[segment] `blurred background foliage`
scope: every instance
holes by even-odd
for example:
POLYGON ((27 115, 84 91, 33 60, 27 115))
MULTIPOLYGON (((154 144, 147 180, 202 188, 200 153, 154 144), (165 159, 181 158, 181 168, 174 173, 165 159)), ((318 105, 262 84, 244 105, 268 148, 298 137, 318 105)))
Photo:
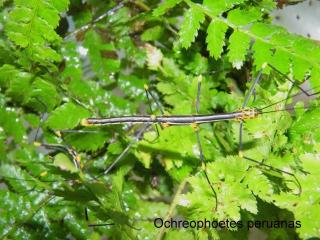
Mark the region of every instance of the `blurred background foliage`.
MULTIPOLYGON (((237 111, 241 106, 247 89, 265 62, 271 64, 281 72, 301 81, 308 76, 311 87, 318 88, 320 73, 320 50, 316 42, 288 33, 282 28, 271 24, 270 12, 276 8, 276 3, 270 0, 247 1, 243 0, 192 1, 172 0, 163 1, 153 0, 102 1, 92 0, 1 0, 0 79, 0 196, 0 237, 10 239, 187 239, 248 239, 258 232, 264 239, 304 239, 320 236, 319 203, 320 195, 318 190, 319 174, 320 129, 318 125, 319 113, 317 100, 308 101, 309 110, 304 109, 302 102, 297 103, 295 110, 266 114, 256 119, 246 121, 244 132, 244 155, 295 175, 301 185, 302 193, 292 176, 253 164, 238 156, 239 122, 221 122, 199 126, 204 155, 208 162, 208 175, 217 193, 217 204, 200 166, 199 152, 194 131, 190 126, 162 128, 158 126, 159 137, 154 127, 144 128, 140 126, 116 125, 105 127, 81 127, 81 120, 88 117, 118 116, 137 114, 151 114, 144 89, 146 85, 167 114, 194 114, 198 77, 202 76, 201 104, 200 114, 237 111), (302 228, 264 228, 250 232, 246 228, 232 229, 174 229, 156 228, 152 222, 158 217, 165 219, 204 220, 272 220, 301 221, 302 228), (120 155, 121 159, 108 174, 102 174, 120 155), (106 226, 91 227, 87 224, 111 224, 106 226), (85 208, 89 214, 86 220, 85 208)), ((256 90, 256 99, 250 101, 249 107, 263 107, 286 98, 297 92, 290 82, 270 68, 265 68, 261 83, 256 90)), ((155 100, 151 101, 152 114, 161 114, 155 100)), ((288 104, 293 104, 291 98, 276 107, 281 110, 288 104)))

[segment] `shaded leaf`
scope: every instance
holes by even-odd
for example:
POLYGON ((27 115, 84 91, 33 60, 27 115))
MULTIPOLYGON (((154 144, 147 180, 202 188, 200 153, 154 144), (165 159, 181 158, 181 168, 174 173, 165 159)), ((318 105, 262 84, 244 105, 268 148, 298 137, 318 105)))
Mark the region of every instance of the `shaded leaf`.
POLYGON ((173 8, 173 7, 183 1, 181 0, 166 0, 160 4, 161 5, 157 7, 157 8, 153 10, 153 15, 158 17, 164 14, 171 8, 173 8))

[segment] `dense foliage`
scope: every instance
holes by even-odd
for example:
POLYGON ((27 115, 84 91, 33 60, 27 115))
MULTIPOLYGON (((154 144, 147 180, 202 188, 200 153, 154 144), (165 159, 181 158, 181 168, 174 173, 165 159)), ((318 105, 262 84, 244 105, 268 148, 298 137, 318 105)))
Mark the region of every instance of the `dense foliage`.
POLYGON ((247 239, 250 232, 264 231, 269 239, 287 239, 320 237, 320 196, 318 184, 320 180, 320 129, 317 122, 320 116, 317 100, 309 101, 307 110, 300 101, 292 111, 273 112, 292 103, 290 96, 297 93, 297 89, 282 75, 268 67, 263 70, 262 79, 248 105, 261 108, 276 102, 281 102, 265 110, 271 111, 244 123, 244 155, 266 165, 261 165, 249 161, 238 155, 239 135, 239 121, 229 121, 198 125, 209 178, 217 195, 217 202, 201 168, 199 148, 196 141, 195 126, 158 127, 159 137, 155 127, 116 125, 101 127, 80 127, 81 120, 88 117, 117 116, 139 114, 161 114, 155 100, 150 99, 153 112, 149 109, 144 89, 146 85, 167 114, 196 114, 197 81, 202 78, 200 113, 231 112, 241 108, 247 90, 264 63, 270 64, 284 74, 297 81, 302 81, 307 76, 314 90, 320 83, 320 49, 316 42, 288 33, 281 27, 272 25, 269 14, 276 6, 273 0, 209 0, 199 1, 183 0, 109 1, 87 0, 1 0, 0 79, 0 200, 0 236, 9 239, 99 239, 103 236, 113 239, 247 239), (155 228, 154 218, 196 221, 205 220, 228 221, 301 221, 301 227, 263 227, 249 231, 247 227, 211 228, 155 228), (102 174, 116 159, 118 163, 106 174, 102 174), (93 223, 111 223, 107 226, 89 227, 93 223), (89 214, 86 220, 84 208, 89 214))

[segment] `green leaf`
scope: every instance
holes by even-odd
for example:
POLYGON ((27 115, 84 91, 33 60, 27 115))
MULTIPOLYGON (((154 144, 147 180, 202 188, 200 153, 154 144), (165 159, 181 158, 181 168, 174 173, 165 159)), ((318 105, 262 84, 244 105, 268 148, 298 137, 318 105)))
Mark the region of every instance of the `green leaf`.
POLYGON ((0 85, 7 89, 6 94, 11 97, 17 102, 38 111, 42 112, 47 111, 51 111, 60 101, 60 97, 56 89, 55 85, 39 77, 35 77, 31 74, 20 70, 11 65, 4 64, 0 69, 0 85))
POLYGON ((165 30, 162 26, 155 26, 151 28, 150 28, 143 32, 142 36, 141 34, 141 39, 144 41, 152 41, 160 39, 163 35, 165 30))
POLYGON ((203 5, 209 9, 214 15, 218 15, 222 13, 227 10, 226 2, 223 0, 212 1, 208 0, 204 0, 203 3, 203 5))
POLYGON ((0 129, 6 133, 7 137, 13 137, 14 140, 18 143, 22 141, 26 133, 26 129, 18 114, 12 109, 6 108, 8 109, 2 109, 4 108, 0 107, 0 117, 1 115, 0 122, 0 129))
POLYGON ((164 14, 171 8, 173 8, 173 7, 183 1, 181 0, 166 0, 162 2, 157 8, 153 10, 153 15, 157 17, 158 17, 164 14))
MULTIPOLYGON (((70 144, 78 151, 97 151, 97 150, 102 148, 108 140, 109 136, 109 133, 100 131, 96 132, 92 129, 92 133, 88 132, 84 133, 78 132, 80 133, 71 133, 65 136, 65 140, 70 144)), ((86 130, 90 132, 90 129, 86 130)))
POLYGON ((32 74, 22 71, 16 68, 15 66, 7 64, 4 64, 0 69, 0 86, 5 89, 7 89, 6 93, 16 101, 20 103, 24 102, 26 100, 31 89, 32 74), (22 92, 21 89, 25 89, 22 92))
POLYGON ((32 75, 25 72, 16 72, 16 74, 12 75, 15 78, 12 78, 10 82, 7 82, 10 84, 8 88, 6 93, 16 101, 21 104, 25 103, 28 100, 29 94, 32 90, 31 86, 32 80, 32 75), (25 89, 22 92, 21 89, 25 89))
POLYGON ((54 156, 54 160, 53 164, 61 169, 61 170, 68 171, 72 173, 74 173, 79 171, 75 165, 72 162, 67 155, 66 155, 62 153, 58 153, 58 154, 54 156))
POLYGON ((201 10, 192 7, 186 11, 184 15, 184 19, 179 32, 181 46, 185 48, 190 48, 191 44, 195 39, 198 33, 199 27, 200 29, 200 24, 205 20, 205 16, 201 10))
POLYGON ((272 46, 261 41, 256 40, 253 46, 253 49, 254 63, 257 68, 257 69, 261 69, 264 63, 269 62, 270 62, 271 57, 272 53, 272 46))
POLYGON ((66 66, 62 73, 62 77, 66 79, 70 78, 73 81, 79 81, 82 77, 82 69, 83 67, 81 62, 80 55, 79 51, 77 51, 77 44, 73 42, 69 41, 63 44, 62 49, 62 53, 65 59, 66 66))
MULTIPOLYGON (((297 79, 301 80, 312 69, 316 76, 320 76, 320 48, 309 40, 298 36, 290 35, 281 27, 273 25, 265 21, 256 21, 259 14, 255 8, 242 9, 243 16, 247 16, 248 12, 248 18, 244 17, 239 17, 239 22, 236 18, 240 13, 236 11, 234 17, 232 12, 229 18, 225 18, 217 15, 227 10, 235 5, 243 3, 243 1, 222 1, 204 1, 204 5, 197 4, 188 1, 187 4, 192 7, 204 13, 215 21, 222 22, 226 24, 235 31, 239 31, 251 39, 254 43, 253 47, 254 53, 254 62, 259 70, 264 62, 271 63, 274 52, 281 51, 280 55, 285 56, 285 60, 289 59, 293 64, 294 74, 297 79), (250 23, 249 27, 239 27, 238 24, 240 25, 250 23)), ((279 58, 275 55, 276 62, 280 63, 279 58)), ((280 64, 279 68, 283 69, 280 64)))
POLYGON ((212 55, 215 59, 219 59, 223 50, 223 46, 225 45, 225 34, 228 28, 228 27, 225 23, 221 22, 215 22, 213 19, 210 24, 207 30, 207 39, 206 37, 207 47, 209 51, 211 57, 212 55))
POLYGON ((16 74, 20 72, 12 65, 8 64, 5 64, 1 66, 0 71, 0 86, 3 88, 7 88, 11 85, 10 84, 12 77, 16 75, 16 74))
POLYGON ((82 107, 78 105, 76 105, 70 102, 69 102, 60 106, 53 111, 50 115, 46 122, 47 126, 50 128, 57 130, 62 130, 71 129, 78 125, 82 119, 86 118, 90 116, 90 112, 82 107))
POLYGON ((273 66, 277 66, 277 69, 282 72, 285 73, 289 73, 289 67, 291 63, 290 59, 290 55, 286 52, 281 50, 276 50, 272 57, 269 61, 269 63, 273 66))
POLYGON ((229 60, 236 69, 240 69, 242 66, 246 56, 248 50, 250 46, 250 37, 243 33, 238 31, 234 31, 229 40, 229 44, 228 48, 229 50, 228 54, 229 60))
POLYGON ((245 179, 245 183, 247 184, 249 189, 257 196, 259 196, 262 200, 267 201, 269 200, 273 193, 273 188, 270 181, 268 179, 260 170, 256 169, 251 169, 245 179))

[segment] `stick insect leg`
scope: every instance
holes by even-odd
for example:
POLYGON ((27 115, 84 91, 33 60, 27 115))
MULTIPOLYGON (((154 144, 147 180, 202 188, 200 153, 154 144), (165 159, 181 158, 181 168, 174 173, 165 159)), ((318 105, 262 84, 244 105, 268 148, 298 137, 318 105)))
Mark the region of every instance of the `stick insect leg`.
MULTIPOLYGON (((70 146, 68 144, 64 145, 56 144, 51 144, 41 143, 37 142, 38 135, 40 130, 40 128, 44 120, 44 113, 41 116, 40 122, 36 132, 34 140, 35 144, 35 145, 42 146, 48 149, 55 149, 68 154, 72 160, 75 167, 80 171, 81 171, 80 164, 79 165, 80 159, 80 158, 76 151, 70 146)), ((45 103, 43 103, 40 99, 36 98, 37 101, 43 106, 45 110, 44 112, 46 112, 47 111, 47 107, 45 103)), ((87 207, 84 208, 85 214, 85 218, 88 223, 89 220, 87 208, 87 207)), ((64 139, 62 137, 60 132, 55 132, 56 135, 61 138, 64 143, 65 143, 64 139)), ((95 226, 95 224, 88 224, 89 228, 91 226, 95 226)), ((105 224, 108 225, 110 224, 105 224)))
MULTIPOLYGON (((48 148, 52 148, 52 146, 56 148, 58 147, 60 150, 65 152, 69 155, 73 162, 75 167, 80 171, 81 171, 81 167, 79 163, 80 163, 80 158, 77 152, 63 140, 63 137, 62 140, 66 145, 56 145, 43 144, 44 146, 48 148)), ((114 225, 114 223, 110 223, 94 224, 89 223, 89 219, 88 208, 86 207, 84 208, 85 218, 88 227, 94 227, 107 226, 114 225)))
MULTIPOLYGON (((96 180, 98 180, 101 176, 106 175, 112 170, 115 165, 125 157, 130 149, 140 138, 144 132, 150 125, 148 124, 146 125, 145 125, 139 129, 136 135, 130 142, 117 158, 116 158, 110 166, 99 175, 93 178, 96 180)), ((98 227, 114 225, 114 223, 106 223, 102 224, 88 224, 88 227, 98 227)), ((148 92, 148 90, 146 86, 145 89, 146 94, 149 104, 150 111, 152 112, 152 108, 150 102, 149 93, 152 98, 154 96, 148 92)), ((85 210, 85 216, 87 223, 89 220, 88 214, 88 210, 86 207, 85 210)), ((161 106, 159 105, 161 110, 159 111, 163 112, 161 106)), ((159 134, 157 127, 156 129, 158 134, 159 134)))
MULTIPOLYGON (((53 147, 58 149, 61 151, 65 152, 69 155, 73 162, 75 167, 80 171, 81 171, 80 164, 79 165, 80 160, 79 156, 75 150, 67 145, 57 145, 41 144, 44 146, 48 148, 53 148, 53 147)), ((114 225, 113 223, 97 224, 90 224, 89 221, 88 208, 86 207, 84 207, 85 218, 88 227, 92 227, 105 226, 114 225)))
POLYGON ((300 195, 302 191, 302 188, 300 183, 296 176, 292 173, 276 168, 275 168, 270 165, 264 164, 264 163, 253 159, 245 156, 241 156, 245 159, 255 163, 259 166, 264 166, 262 167, 268 168, 273 171, 276 172, 286 174, 292 177, 293 178, 294 178, 296 185, 297 183, 298 189, 298 195, 300 195))
MULTIPOLYGON (((160 111, 163 116, 164 114, 164 112, 159 101, 158 100, 149 89, 148 85, 145 84, 144 86, 145 92, 147 99, 149 107, 150 113, 153 114, 153 110, 152 108, 151 101, 150 96, 155 103, 156 103, 157 107, 160 111)), ((158 127, 158 125, 156 124, 154 125, 156 130, 157 136, 155 139, 150 142, 154 142, 160 135, 158 127)), ((163 128, 160 124, 161 129, 163 128)))
MULTIPOLYGON (((239 132, 239 156, 247 160, 255 163, 259 166, 262 166, 269 169, 279 173, 283 173, 288 175, 294 178, 299 190, 299 196, 301 192, 301 185, 295 175, 289 172, 279 169, 273 167, 262 162, 253 159, 248 157, 244 156, 242 152, 243 148, 243 120, 240 121, 239 132)), ((271 66, 268 64, 264 64, 262 68, 259 72, 255 80, 250 88, 248 93, 242 106, 242 109, 246 107, 248 103, 250 98, 254 93, 256 85, 258 84, 261 79, 263 69, 268 65, 271 66)), ((281 72, 273 67, 271 68, 274 69, 278 72, 281 72)), ((308 94, 307 92, 304 93, 308 94)))
MULTIPOLYGON (((75 167, 80 171, 81 171, 80 162, 80 158, 77 152, 68 144, 65 141, 62 137, 60 131, 54 132, 62 141, 65 145, 57 144, 49 144, 36 142, 39 134, 40 128, 44 120, 44 113, 41 116, 40 122, 36 132, 34 140, 36 146, 42 146, 48 149, 59 150, 57 151, 65 152, 72 160, 75 167)), ((88 227, 92 227, 107 226, 114 225, 114 223, 93 224, 87 223, 88 227)), ((87 207, 84 208, 85 218, 86 222, 89 222, 88 209, 87 207)), ((46 111, 43 112, 47 112, 47 108, 46 104, 39 99, 35 99, 43 106, 45 110, 46 111)), ((73 132, 73 130, 68 130, 70 131, 65 131, 68 132, 73 132)), ((35 189, 31 189, 30 191, 34 190, 35 189)))
POLYGON ((150 96, 155 103, 156 103, 157 107, 160 111, 162 115, 164 115, 164 111, 159 101, 158 100, 150 90, 149 92, 149 88, 146 84, 145 87, 144 85, 145 91, 149 105, 149 108, 152 114, 153 110, 152 112, 151 102, 149 96, 150 94, 150 96))
POLYGON ((113 162, 103 173, 93 178, 96 180, 102 176, 108 174, 118 162, 124 158, 130 149, 133 145, 135 143, 138 141, 144 132, 150 125, 144 125, 144 126, 140 128, 136 135, 130 142, 127 146, 122 152, 113 162))
MULTIPOLYGON (((202 169, 206 179, 213 193, 213 195, 215 199, 215 210, 217 210, 218 202, 217 194, 211 182, 207 173, 207 167, 205 158, 203 153, 201 141, 200 136, 200 131, 199 133, 200 128, 197 126, 195 126, 195 130, 197 141, 198 149, 199 147, 200 158, 202 169)), ((202 76, 199 76, 198 79, 198 84, 196 102, 196 113, 199 114, 200 106, 200 102, 201 86, 202 76)))

